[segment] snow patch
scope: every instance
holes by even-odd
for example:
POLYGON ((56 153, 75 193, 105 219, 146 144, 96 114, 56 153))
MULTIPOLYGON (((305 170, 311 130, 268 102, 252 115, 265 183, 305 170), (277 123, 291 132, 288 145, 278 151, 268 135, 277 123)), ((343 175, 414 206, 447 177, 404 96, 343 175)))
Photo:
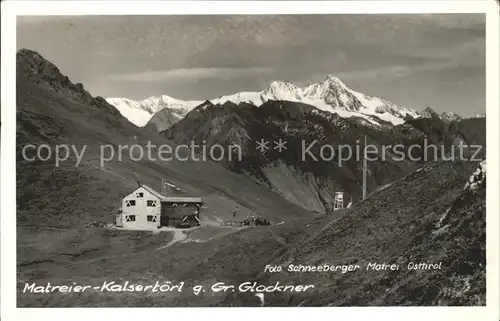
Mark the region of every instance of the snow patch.
POLYGON ((451 207, 449 207, 441 217, 437 223, 436 226, 439 228, 444 220, 448 215, 451 209, 451 207))
POLYGON ((472 174, 467 182, 464 187, 464 190, 468 190, 472 191, 476 190, 485 182, 486 176, 486 160, 483 160, 479 165, 475 172, 472 174))
POLYGON ((434 238, 447 232, 447 231, 450 226, 448 223, 447 225, 445 225, 437 230, 433 231, 432 233, 432 237, 434 240, 434 238))
POLYGON ((147 111, 142 109, 136 108, 128 104, 123 104, 118 102, 114 103, 108 100, 108 104, 109 103, 115 106, 122 115, 135 125, 139 127, 145 126, 149 121, 153 115, 147 111))
POLYGON ((240 92, 235 94, 227 96, 222 96, 212 100, 210 101, 214 104, 221 104, 221 105, 227 102, 232 102, 236 104, 242 103, 242 102, 254 104, 255 106, 259 106, 263 104, 264 102, 261 98, 261 93, 257 92, 240 92))
POLYGON ((164 185, 165 184, 168 186, 173 188, 178 191, 184 191, 175 185, 171 183, 164 181, 164 185))

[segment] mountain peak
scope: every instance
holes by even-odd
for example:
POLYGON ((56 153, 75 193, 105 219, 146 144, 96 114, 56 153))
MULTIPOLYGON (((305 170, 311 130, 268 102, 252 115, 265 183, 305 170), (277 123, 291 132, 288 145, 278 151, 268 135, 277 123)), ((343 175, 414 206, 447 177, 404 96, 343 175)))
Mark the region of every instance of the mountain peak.
POLYGON ((41 63, 40 62, 46 61, 38 52, 25 48, 23 48, 17 51, 17 59, 24 59, 29 61, 41 63))
POLYGON ((264 100, 272 99, 275 100, 295 100, 300 98, 300 88, 296 86, 296 85, 289 81, 272 81, 267 88, 263 90, 261 95, 264 100))
POLYGON ((443 112, 440 116, 441 119, 446 121, 450 121, 461 120, 462 118, 461 116, 453 112, 443 112))
POLYGON ((341 86, 343 87, 347 87, 339 78, 330 74, 328 74, 323 81, 323 82, 327 82, 332 84, 336 84, 341 86))
POLYGON ((43 57, 42 55, 35 51, 27 49, 20 49, 17 53, 16 61, 17 65, 17 76, 20 77, 24 76, 32 79, 39 83, 45 84, 56 91, 68 91, 79 96, 91 104, 93 97, 86 91, 81 83, 73 84, 67 76, 63 75, 59 69, 52 63, 43 57))
POLYGON ((33 78, 37 78, 52 85, 56 82, 63 88, 71 83, 67 77, 63 76, 59 69, 53 64, 47 60, 41 55, 38 52, 24 48, 17 51, 16 59, 18 75, 24 75, 33 78))
POLYGON ((420 112, 420 116, 423 118, 440 118, 439 114, 430 107, 428 105, 424 110, 420 112))
POLYGON ((59 69, 51 62, 46 59, 38 52, 28 49, 23 48, 18 51, 16 55, 16 76, 18 85, 25 82, 33 82, 46 89, 56 92, 63 97, 82 102, 92 107, 96 107, 100 109, 105 109, 112 114, 117 115, 118 111, 105 101, 105 99, 99 96, 93 97, 84 87, 81 83, 73 83, 67 76, 63 75, 59 69))
POLYGON ((290 81, 284 80, 279 80, 277 81, 271 81, 269 85, 266 89, 266 90, 273 89, 281 89, 285 88, 286 89, 290 89, 294 90, 298 89, 298 87, 290 81))
POLYGON ((137 126, 142 127, 146 125, 151 119, 153 115, 165 109, 168 109, 168 113, 174 114, 178 116, 177 120, 185 116, 190 111, 203 102, 201 101, 185 101, 166 95, 162 95, 158 96, 153 96, 137 101, 124 98, 107 98, 107 102, 115 106, 123 116, 127 118, 137 126))
POLYGON ((209 100, 204 101, 202 104, 198 105, 200 106, 195 107, 196 110, 207 110, 205 109, 210 108, 214 106, 214 104, 209 100))

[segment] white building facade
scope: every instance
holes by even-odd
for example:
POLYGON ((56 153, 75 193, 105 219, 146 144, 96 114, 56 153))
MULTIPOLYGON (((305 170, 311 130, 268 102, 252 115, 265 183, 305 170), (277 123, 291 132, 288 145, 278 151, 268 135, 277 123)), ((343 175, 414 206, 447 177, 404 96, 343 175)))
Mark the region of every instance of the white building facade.
POLYGON ((125 228, 140 229, 146 229, 160 226, 161 200, 161 195, 146 186, 141 186, 122 199, 122 211, 117 219, 117 226, 121 226, 125 228))
POLYGON ((162 195, 147 185, 141 185, 122 199, 121 211, 116 217, 116 226, 125 228, 138 230, 159 228, 163 226, 179 227, 181 225, 195 226, 200 224, 199 216, 202 199, 198 197, 170 197, 162 195))

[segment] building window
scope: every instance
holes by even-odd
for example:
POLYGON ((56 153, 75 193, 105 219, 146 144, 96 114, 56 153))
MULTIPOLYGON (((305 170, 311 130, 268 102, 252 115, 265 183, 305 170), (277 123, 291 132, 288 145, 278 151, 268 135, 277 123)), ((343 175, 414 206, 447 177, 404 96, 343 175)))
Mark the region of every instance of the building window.
POLYGON ((136 216, 134 215, 126 215, 125 218, 125 222, 135 222, 136 218, 136 216))
POLYGON ((145 195, 144 194, 143 192, 140 192, 136 193, 136 195, 137 198, 141 198, 145 195))
POLYGON ((134 200, 126 200, 126 205, 127 207, 134 206, 136 205, 136 201, 134 200))
POLYGON ((157 222, 157 216, 153 215, 148 215, 147 217, 147 221, 150 222, 157 222))
POLYGON ((148 200, 147 202, 147 206, 150 207, 156 207, 157 205, 157 201, 155 200, 148 200))

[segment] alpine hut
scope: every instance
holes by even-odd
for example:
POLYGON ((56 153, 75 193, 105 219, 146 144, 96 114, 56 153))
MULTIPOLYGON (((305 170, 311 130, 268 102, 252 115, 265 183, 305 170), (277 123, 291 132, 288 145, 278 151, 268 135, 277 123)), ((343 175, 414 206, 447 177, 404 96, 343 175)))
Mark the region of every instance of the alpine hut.
POLYGON ((196 226, 200 226, 200 208, 203 203, 201 197, 171 197, 162 195, 147 185, 141 185, 133 191, 122 199, 121 211, 116 217, 116 226, 133 229, 146 229, 154 227, 160 228, 164 226, 182 228, 196 226))

